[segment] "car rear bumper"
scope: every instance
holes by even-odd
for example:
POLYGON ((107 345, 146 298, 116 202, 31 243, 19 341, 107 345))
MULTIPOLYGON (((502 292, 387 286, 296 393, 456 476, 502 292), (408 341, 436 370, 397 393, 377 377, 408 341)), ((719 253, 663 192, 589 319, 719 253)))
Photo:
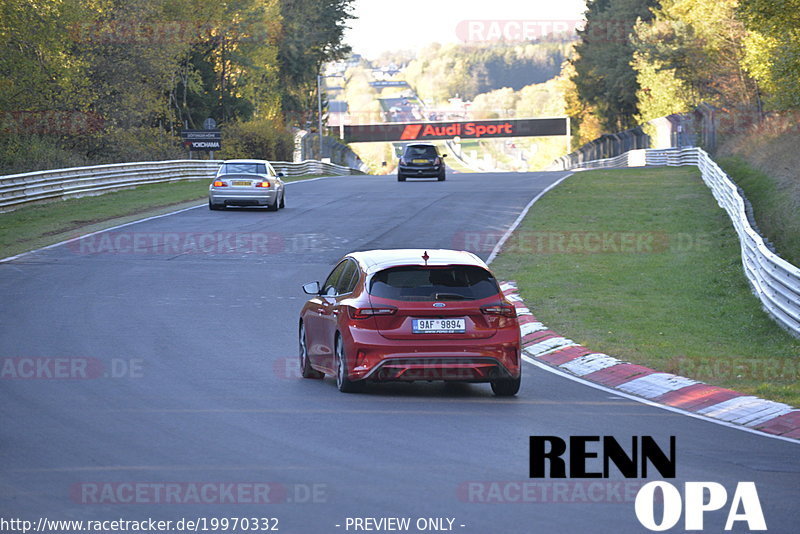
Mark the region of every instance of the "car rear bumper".
POLYGON ((398 169, 399 174, 409 177, 437 177, 444 171, 444 167, 434 166, 399 166, 398 169))
POLYGON ((499 360, 492 358, 468 358, 460 357, 409 358, 393 357, 385 359, 365 375, 362 379, 376 381, 415 381, 420 380, 431 381, 487 382, 501 378, 516 378, 519 374, 513 375, 499 360))
POLYGON ((275 202, 278 192, 274 189, 263 191, 221 191, 212 189, 209 193, 209 199, 212 204, 238 205, 242 206, 253 205, 270 205, 275 202))
POLYGON ((388 340, 375 331, 363 330, 353 332, 351 340, 345 339, 351 380, 396 381, 435 380, 471 382, 486 382, 500 378, 516 378, 520 376, 520 341, 518 333, 512 329, 500 330, 493 336, 486 339, 405 341, 388 340))

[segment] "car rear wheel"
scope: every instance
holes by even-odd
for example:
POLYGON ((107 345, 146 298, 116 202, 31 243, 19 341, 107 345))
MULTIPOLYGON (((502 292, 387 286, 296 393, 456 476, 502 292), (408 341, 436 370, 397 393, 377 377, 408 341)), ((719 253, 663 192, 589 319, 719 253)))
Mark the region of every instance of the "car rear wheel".
POLYGON ((210 210, 220 210, 224 208, 224 205, 220 206, 212 203, 210 199, 208 204, 210 210))
POLYGON ((406 180, 405 176, 398 174, 397 179, 398 182, 405 182, 406 180))
POLYGON ((336 357, 336 375, 337 387, 340 392, 349 393, 355 393, 363 390, 364 384, 362 381, 350 381, 347 376, 346 356, 344 352, 344 347, 341 338, 337 334, 335 351, 336 357))
POLYGON ((278 211, 280 206, 280 199, 276 197, 276 198, 273 204, 268 206, 268 211, 278 211))
POLYGON ((285 193, 283 193, 281 197, 279 208, 285 208, 285 193))
POLYGON ((301 323, 299 331, 299 354, 302 377, 310 379, 321 379, 324 377, 324 373, 313 369, 310 364, 308 357, 305 329, 304 325, 301 323))
POLYGON ((499 379, 491 382, 491 387, 495 396, 502 397, 515 396, 519 391, 521 383, 521 376, 514 379, 499 379))

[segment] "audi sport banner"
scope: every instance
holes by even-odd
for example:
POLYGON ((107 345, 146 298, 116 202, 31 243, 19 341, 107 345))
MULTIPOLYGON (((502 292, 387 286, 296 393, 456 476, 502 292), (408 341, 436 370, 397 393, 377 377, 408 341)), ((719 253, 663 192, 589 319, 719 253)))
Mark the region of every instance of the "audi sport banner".
POLYGON ((372 142, 421 141, 451 139, 455 137, 475 139, 482 138, 522 137, 535 136, 561 136, 567 134, 567 118, 547 118, 543 119, 522 119, 440 122, 400 123, 391 123, 360 125, 344 125, 344 139, 349 142, 372 142))

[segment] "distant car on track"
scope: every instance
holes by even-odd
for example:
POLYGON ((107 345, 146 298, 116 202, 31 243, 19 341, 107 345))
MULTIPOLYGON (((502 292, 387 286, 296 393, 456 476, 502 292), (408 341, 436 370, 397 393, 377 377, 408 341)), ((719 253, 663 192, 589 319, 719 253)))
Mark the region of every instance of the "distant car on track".
POLYGON ((285 185, 282 179, 283 173, 277 173, 268 161, 262 160, 228 160, 223 162, 209 188, 208 204, 210 210, 218 210, 230 206, 267 206, 272 212, 285 207, 285 185))
POLYGON ((496 280, 484 262, 472 253, 462 251, 402 249, 354 252, 347 255, 337 264, 323 284, 313 282, 303 286, 304 291, 312 296, 301 309, 299 324, 299 358, 303 378, 320 378, 326 374, 335 375, 339 391, 356 392, 368 381, 432 381, 489 382, 496 396, 513 396, 519 391, 521 376, 521 336, 515 308, 503 295, 496 280))
POLYGON ((399 160, 397 175, 397 180, 402 182, 409 178, 436 178, 440 181, 446 180, 446 167, 443 161, 447 154, 440 154, 436 146, 428 143, 414 143, 406 146, 399 160))

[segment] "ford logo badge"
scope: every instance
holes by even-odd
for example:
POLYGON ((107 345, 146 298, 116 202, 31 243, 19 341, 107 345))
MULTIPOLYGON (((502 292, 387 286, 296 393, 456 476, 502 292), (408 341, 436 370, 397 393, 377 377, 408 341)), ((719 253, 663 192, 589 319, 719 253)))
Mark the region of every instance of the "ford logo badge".
POLYGON ((439 308, 446 307, 446 305, 445 303, 437 302, 433 304, 433 306, 439 308))

